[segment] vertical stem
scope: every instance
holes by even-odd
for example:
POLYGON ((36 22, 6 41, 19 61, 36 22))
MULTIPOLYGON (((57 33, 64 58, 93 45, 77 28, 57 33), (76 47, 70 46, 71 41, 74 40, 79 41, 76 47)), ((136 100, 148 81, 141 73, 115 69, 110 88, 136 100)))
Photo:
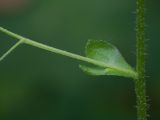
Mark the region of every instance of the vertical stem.
POLYGON ((137 50, 137 67, 138 79, 135 80, 135 88, 137 103, 137 116, 138 120, 147 120, 147 108, 146 93, 146 89, 145 72, 145 4, 144 0, 137 0, 136 21, 136 34, 137 50))

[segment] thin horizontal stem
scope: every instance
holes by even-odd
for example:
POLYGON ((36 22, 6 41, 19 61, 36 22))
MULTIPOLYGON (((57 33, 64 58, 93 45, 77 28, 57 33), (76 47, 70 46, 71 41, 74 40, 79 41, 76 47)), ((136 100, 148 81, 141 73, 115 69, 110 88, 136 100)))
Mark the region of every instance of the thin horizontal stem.
POLYGON ((9 31, 1 27, 0 26, 0 31, 4 32, 4 33, 8 34, 8 35, 20 40, 23 39, 23 43, 28 44, 28 45, 43 49, 54 53, 61 54, 61 55, 69 57, 75 59, 86 62, 96 65, 100 67, 106 68, 110 68, 114 69, 118 71, 121 71, 125 73, 130 75, 133 78, 137 78, 137 73, 133 70, 131 70, 120 68, 115 67, 99 61, 86 57, 81 56, 73 53, 58 49, 44 44, 37 42, 21 36, 12 32, 9 31))

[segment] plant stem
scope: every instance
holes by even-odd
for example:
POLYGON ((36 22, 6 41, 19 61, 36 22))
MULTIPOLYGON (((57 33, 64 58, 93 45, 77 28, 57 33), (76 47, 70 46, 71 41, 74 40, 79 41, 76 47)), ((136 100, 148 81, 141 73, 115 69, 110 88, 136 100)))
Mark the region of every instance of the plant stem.
POLYGON ((32 46, 45 50, 49 51, 53 53, 61 54, 61 55, 69 57, 75 59, 86 62, 90 63, 103 68, 110 68, 114 69, 118 71, 120 71, 131 76, 133 79, 137 78, 137 74, 134 70, 130 70, 122 68, 118 68, 110 65, 103 62, 99 61, 86 57, 81 56, 73 53, 58 49, 44 44, 37 42, 21 36, 1 27, 0 26, 0 31, 1 31, 12 37, 13 37, 19 40, 24 40, 21 42, 29 45, 32 46))
POLYGON ((21 44, 24 42, 21 40, 20 40, 13 46, 5 53, 0 57, 0 61, 1 61, 6 57, 15 49, 21 44))
POLYGON ((137 50, 137 67, 138 79, 135 80, 135 89, 137 101, 137 116, 138 120, 147 120, 147 106, 146 93, 146 89, 145 72, 145 4, 144 0, 137 0, 137 7, 136 14, 137 12, 136 23, 136 34, 137 50))

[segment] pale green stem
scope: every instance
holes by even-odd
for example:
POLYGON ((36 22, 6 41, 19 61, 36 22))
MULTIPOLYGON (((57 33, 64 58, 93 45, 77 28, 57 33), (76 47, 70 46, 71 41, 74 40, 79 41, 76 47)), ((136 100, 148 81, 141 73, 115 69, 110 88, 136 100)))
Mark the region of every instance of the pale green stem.
POLYGON ((6 57, 15 49, 21 44, 23 43, 23 40, 20 40, 13 46, 5 53, 0 57, 0 61, 1 61, 6 57))
POLYGON ((130 75, 133 78, 137 78, 137 73, 133 70, 124 69, 122 68, 123 69, 115 67, 114 67, 105 63, 99 61, 86 57, 81 56, 73 53, 58 49, 44 44, 37 42, 21 36, 12 32, 9 31, 1 27, 0 26, 0 31, 1 31, 17 39, 22 40, 23 38, 23 41, 22 42, 29 45, 39 48, 55 53, 59 54, 75 59, 82 61, 83 61, 96 65, 100 67, 107 68, 111 68, 116 70, 119 71, 123 72, 130 75))

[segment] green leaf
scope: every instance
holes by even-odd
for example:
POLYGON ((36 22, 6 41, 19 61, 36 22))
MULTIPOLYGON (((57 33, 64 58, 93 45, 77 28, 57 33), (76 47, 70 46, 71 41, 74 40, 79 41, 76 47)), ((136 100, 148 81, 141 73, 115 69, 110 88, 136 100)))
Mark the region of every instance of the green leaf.
POLYGON ((80 68, 89 75, 106 75, 106 71, 102 68, 98 67, 88 67, 84 65, 79 65, 80 68))
POLYGON ((86 57, 93 59, 102 63, 105 63, 107 67, 102 68, 102 67, 97 66, 91 67, 83 65, 80 65, 80 68, 85 72, 91 75, 114 75, 119 76, 130 77, 135 78, 136 77, 136 73, 133 69, 125 60, 117 48, 113 45, 105 41, 99 40, 88 40, 87 44, 85 49, 86 57))

